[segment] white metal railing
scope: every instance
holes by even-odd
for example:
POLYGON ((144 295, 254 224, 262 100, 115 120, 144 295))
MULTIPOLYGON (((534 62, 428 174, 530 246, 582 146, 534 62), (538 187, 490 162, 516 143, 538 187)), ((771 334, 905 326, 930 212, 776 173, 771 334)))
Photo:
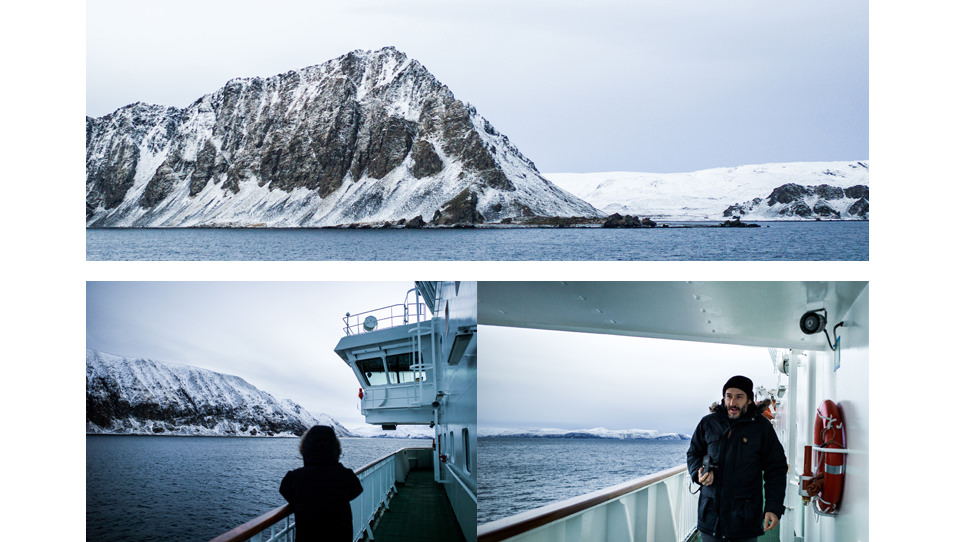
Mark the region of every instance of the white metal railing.
POLYGON ((685 540, 695 531, 698 496, 690 492, 690 483, 686 466, 680 466, 605 489, 478 526, 477 542, 517 541, 524 542, 537 542, 583 540, 590 542, 611 541, 645 542, 666 541, 677 542, 685 540))
POLYGON ((392 454, 385 459, 368 466, 359 476, 363 489, 363 493, 351 502, 354 539, 356 541, 363 537, 366 533, 370 533, 370 526, 377 514, 379 509, 386 506, 395 489, 396 476, 395 459, 398 454, 392 454))
MULTIPOLYGON (((355 471, 363 487, 363 493, 351 501, 354 541, 360 540, 366 536, 373 539, 370 528, 376 517, 386 509, 396 490, 396 482, 406 480, 407 472, 417 466, 427 466, 431 464, 433 450, 429 448, 404 448, 355 471)), ((284 505, 258 517, 215 538, 210 542, 293 542, 295 526, 291 505, 284 505)))
POLYGON ((343 330, 347 336, 404 325, 411 323, 418 323, 431 319, 431 314, 426 304, 416 296, 414 301, 409 300, 410 293, 416 291, 412 289, 407 292, 404 303, 382 307, 354 314, 347 313, 342 319, 345 324, 343 330), (365 324, 370 316, 374 326, 369 329, 365 324))

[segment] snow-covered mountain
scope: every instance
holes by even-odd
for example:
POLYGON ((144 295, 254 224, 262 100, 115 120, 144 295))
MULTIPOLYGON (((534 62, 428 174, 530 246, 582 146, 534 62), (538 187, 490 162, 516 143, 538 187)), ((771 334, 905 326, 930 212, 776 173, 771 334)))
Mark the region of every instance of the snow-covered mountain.
POLYGON ((517 222, 537 216, 601 216, 596 209, 545 180, 533 164, 471 106, 460 101, 421 64, 389 46, 377 51, 355 51, 324 63, 267 78, 237 78, 183 109, 135 102, 99 119, 87 117, 86 214, 88 227, 164 227, 233 226, 311 227, 408 221, 418 216, 434 225, 467 225, 511 219, 517 222))
POLYGON ((86 349, 87 415, 87 433, 257 436, 298 436, 315 424, 329 425, 341 436, 355 436, 327 414, 313 415, 289 399, 280 401, 237 376, 227 375, 191 366, 118 356, 86 349))
POLYGON ((553 173, 545 175, 549 180, 605 212, 651 217, 655 220, 723 220, 737 215, 747 220, 837 219, 868 219, 868 161, 849 162, 804 162, 780 163, 709 169, 686 173, 664 174, 629 172, 591 173, 553 173))
POLYGON ((596 428, 572 430, 544 428, 536 429, 513 429, 491 428, 478 428, 478 436, 489 438, 593 438, 629 440, 641 439, 646 440, 690 440, 688 435, 676 433, 661 433, 655 430, 630 429, 624 430, 612 430, 604 428, 596 428))

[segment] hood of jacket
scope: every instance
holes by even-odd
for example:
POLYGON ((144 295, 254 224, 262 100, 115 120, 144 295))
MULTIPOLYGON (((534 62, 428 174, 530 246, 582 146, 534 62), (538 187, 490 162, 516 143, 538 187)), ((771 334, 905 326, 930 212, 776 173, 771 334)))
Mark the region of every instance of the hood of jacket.
POLYGON ((302 441, 300 451, 305 465, 332 465, 338 462, 340 455, 340 445, 336 435, 331 427, 322 425, 317 425, 308 430, 302 441))

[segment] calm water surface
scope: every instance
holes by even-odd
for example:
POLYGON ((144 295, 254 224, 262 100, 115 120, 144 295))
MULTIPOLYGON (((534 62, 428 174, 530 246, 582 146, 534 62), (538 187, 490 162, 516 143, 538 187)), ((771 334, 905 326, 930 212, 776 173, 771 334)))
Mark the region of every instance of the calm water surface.
POLYGON ((199 260, 232 261, 238 260, 307 261, 335 260, 352 261, 439 261, 507 261, 708 260, 866 261, 869 253, 869 222, 813 222, 767 222, 756 228, 667 228, 615 229, 593 228, 433 229, 412 230, 392 229, 89 229, 86 233, 88 260, 199 260))
MULTIPOLYGON (((302 466, 298 450, 299 438, 281 438, 126 436, 96 436, 86 436, 86 540, 92 542, 143 540, 159 541, 208 540, 285 503, 278 491, 280 481, 287 471, 302 466)), ((430 447, 430 439, 367 439, 343 438, 341 463, 352 469, 360 468, 392 451, 405 447, 430 447)))
POLYGON ((478 525, 545 505, 605 488, 639 477, 655 473, 685 463, 689 441, 538 438, 478 438, 478 525))

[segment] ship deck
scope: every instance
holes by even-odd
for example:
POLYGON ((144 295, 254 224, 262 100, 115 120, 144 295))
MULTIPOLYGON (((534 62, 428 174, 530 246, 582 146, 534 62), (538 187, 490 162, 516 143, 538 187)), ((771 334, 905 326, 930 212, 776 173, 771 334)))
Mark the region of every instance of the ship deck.
MULTIPOLYGON (((769 532, 757 538, 758 542, 780 542, 780 531, 778 527, 769 532)), ((701 542, 702 538, 700 533, 697 530, 686 542, 701 542)))
POLYGON ((391 500, 387 510, 380 518, 372 529, 375 541, 382 542, 445 542, 464 541, 465 539, 455 517, 449 501, 442 486, 433 480, 433 473, 429 470, 411 470, 408 474, 404 484, 399 484, 397 493, 391 500))

